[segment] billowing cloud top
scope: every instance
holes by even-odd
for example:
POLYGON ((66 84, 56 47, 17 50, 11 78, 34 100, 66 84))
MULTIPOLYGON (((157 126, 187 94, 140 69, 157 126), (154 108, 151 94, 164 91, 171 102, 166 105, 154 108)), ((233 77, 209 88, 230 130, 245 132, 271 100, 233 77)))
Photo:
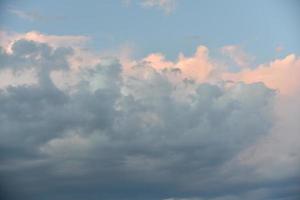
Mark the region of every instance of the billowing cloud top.
POLYGON ((297 199, 299 195, 299 127, 297 120, 300 112, 298 83, 300 64, 299 58, 294 55, 252 69, 243 67, 240 72, 227 72, 224 66, 220 67, 217 60, 210 57, 208 47, 200 46, 191 58, 180 54, 177 61, 168 61, 161 53, 154 53, 139 60, 99 57, 92 53, 83 53, 78 42, 86 38, 71 36, 46 36, 40 33, 32 32, 33 36, 19 34, 8 42, 3 42, 0 55, 0 75, 3 79, 0 92, 0 151, 1 194, 4 199, 165 199, 231 199, 297 199))

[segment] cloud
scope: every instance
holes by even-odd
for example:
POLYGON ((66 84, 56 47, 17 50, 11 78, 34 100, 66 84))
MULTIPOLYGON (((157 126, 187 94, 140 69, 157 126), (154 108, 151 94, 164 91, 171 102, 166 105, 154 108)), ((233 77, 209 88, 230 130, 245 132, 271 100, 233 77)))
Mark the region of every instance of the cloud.
POLYGON ((232 59, 235 64, 241 67, 249 67, 253 59, 250 55, 246 54, 240 46, 233 45, 229 45, 221 48, 221 52, 225 55, 226 55, 231 59, 232 59))
POLYGON ((224 73, 222 77, 226 80, 237 81, 242 81, 248 83, 258 82, 262 82, 269 87, 277 90, 281 93, 285 95, 292 95, 298 92, 300 87, 298 79, 299 79, 300 69, 300 59, 295 55, 291 54, 282 59, 278 59, 267 64, 263 64, 253 69, 246 68, 240 72, 236 73, 224 73))
POLYGON ((199 46, 196 51, 195 54, 190 57, 186 57, 184 54, 180 53, 176 62, 166 60, 162 54, 151 54, 142 60, 144 61, 156 70, 161 71, 169 69, 176 70, 182 74, 182 79, 189 79, 194 80, 200 82, 208 82, 213 75, 216 68, 214 61, 209 58, 209 52, 207 47, 203 46, 199 46))
POLYGON ((43 34, 37 31, 32 31, 22 34, 14 32, 8 31, 0 30, 0 37, 1 35, 0 43, 2 47, 3 48, 7 51, 9 52, 11 51, 11 47, 17 39, 18 40, 22 39, 29 40, 41 43, 46 43, 51 46, 54 47, 65 46, 71 46, 75 48, 81 47, 85 47, 87 43, 90 39, 88 36, 64 35, 66 36, 58 35, 51 35, 43 34))
POLYGON ((144 8, 152 8, 156 9, 161 10, 166 14, 168 15, 172 13, 176 8, 177 0, 143 0, 135 2, 134 0, 122 0, 122 2, 126 7, 130 6, 133 2, 136 3, 138 2, 140 6, 141 6, 144 8))
POLYGON ((141 3, 142 6, 148 8, 157 8, 162 10, 167 14, 169 14, 174 11, 174 10, 176 6, 176 0, 143 0, 141 3))
POLYGON ((34 70, 31 69, 19 71, 17 72, 13 72, 12 70, 6 69, 4 70, 2 70, 0 74, 0 88, 5 88, 9 86, 28 85, 36 84, 37 82, 36 74, 34 70))
MULTIPOLYGON (((21 38, 13 41, 9 52, 4 48, 1 52, 0 70, 20 73, 24 70, 33 70, 36 82, 29 84, 6 85, 0 91, 0 156, 1 162, 0 173, 7 182, 2 182, 19 192, 21 198, 32 199, 165 199, 169 198, 180 199, 271 199, 284 196, 289 192, 299 196, 294 189, 299 184, 291 179, 297 174, 297 169, 283 167, 298 163, 298 149, 288 147, 297 143, 296 134, 299 127, 295 123, 297 118, 290 120, 289 110, 294 108, 282 108, 287 116, 281 115, 282 126, 274 120, 279 105, 288 105, 276 101, 279 94, 264 84, 254 81, 250 83, 236 81, 229 87, 223 81, 215 82, 211 80, 219 77, 217 64, 208 54, 208 48, 201 45, 191 57, 180 55, 176 61, 169 61, 161 54, 153 54, 139 60, 131 61, 125 70, 121 61, 116 58, 100 58, 97 63, 81 68, 74 68, 71 58, 75 56, 77 46, 73 44, 66 46, 54 45, 58 40, 36 41, 21 38), (285 139, 283 145, 275 151, 288 162, 276 162, 277 155, 269 150, 260 157, 252 156, 251 149, 274 149, 261 143, 266 137, 282 138, 286 129, 294 140, 285 139), (71 75, 76 70, 76 80, 71 89, 57 87, 62 80, 53 78, 53 74, 60 72, 71 75), (281 171, 280 176, 273 178, 278 173, 277 168, 281 171), (263 164, 271 158, 271 163, 263 164), (279 132, 280 137, 273 137, 279 132)), ((284 59, 276 64, 296 65, 296 58, 289 62, 284 59)))
POLYGON ((64 18, 59 16, 55 17, 52 17, 46 16, 38 12, 31 11, 29 12, 13 8, 9 8, 8 11, 13 14, 22 19, 32 21, 43 21, 43 22, 47 21, 60 20, 64 18))
POLYGON ((265 180, 279 180, 297 177, 299 176, 299 169, 300 157, 298 153, 300 149, 298 144, 300 140, 299 133, 300 127, 298 121, 300 111, 299 94, 292 96, 277 96, 275 103, 274 124, 271 131, 270 134, 263 137, 254 145, 244 150, 237 158, 237 163, 244 167, 251 168, 255 176, 265 180), (276 170, 276 174, 272 173, 276 170))
MULTIPOLYGON (((4 30, 0 30, 0 42, 2 54, 6 54, 9 56, 12 52, 12 47, 16 41, 21 40, 33 41, 39 43, 45 43, 49 46, 53 48, 63 47, 65 48, 72 47, 72 55, 67 58, 70 63, 70 67, 73 69, 69 73, 65 73, 61 71, 55 71, 51 73, 52 78, 57 79, 56 84, 61 88, 71 84, 71 85, 76 83, 76 77, 78 72, 79 74, 79 69, 93 65, 99 62, 99 55, 87 50, 88 48, 88 42, 90 41, 90 37, 86 36, 68 35, 51 35, 43 34, 37 31, 32 31, 25 33, 18 33, 4 30)), ((24 74, 21 79, 17 74, 12 73, 11 67, 0 73, 0 76, 4 79, 1 79, 0 83, 0 87, 10 85, 18 85, 18 82, 22 83, 26 83, 30 84, 36 82, 34 73, 28 69, 23 69, 22 72, 24 74)), ((7 58, 3 58, 4 61, 7 58)))

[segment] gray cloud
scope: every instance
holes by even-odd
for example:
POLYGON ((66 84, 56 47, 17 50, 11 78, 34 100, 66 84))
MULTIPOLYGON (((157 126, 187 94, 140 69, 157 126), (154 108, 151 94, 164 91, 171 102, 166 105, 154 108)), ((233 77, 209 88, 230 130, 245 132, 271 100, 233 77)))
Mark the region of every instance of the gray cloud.
POLYGON ((223 85, 201 84, 191 81, 192 90, 182 102, 174 94, 182 94, 186 89, 186 81, 179 82, 177 86, 170 82, 165 73, 173 73, 167 72, 159 73, 154 69, 144 64, 139 64, 133 68, 134 73, 126 77, 122 76, 122 67, 117 60, 110 59, 106 62, 102 62, 90 69, 82 69, 83 78, 76 87, 75 92, 71 93, 57 88, 51 78, 50 73, 55 70, 70 70, 68 58, 72 53, 72 48, 51 48, 46 44, 23 40, 19 40, 12 46, 13 54, 8 54, 1 50, 1 69, 21 70, 25 68, 35 68, 39 82, 35 85, 21 85, 0 90, 0 157, 1 161, 0 170, 5 191, 9 195, 13 192, 6 188, 12 188, 20 194, 10 198, 23 199, 95 199, 165 199, 175 197, 175 199, 193 198, 204 199, 238 199, 246 196, 260 199, 293 198, 286 194, 299 196, 295 189, 298 181, 288 179, 282 189, 282 182, 272 182, 251 177, 251 170, 238 168, 226 169, 227 163, 234 159, 240 152, 254 144, 262 137, 268 134, 272 125, 274 91, 259 83, 253 84, 238 83, 229 89, 223 85), (235 179, 241 174, 245 179, 235 179), (257 192, 261 187, 267 190, 257 192))

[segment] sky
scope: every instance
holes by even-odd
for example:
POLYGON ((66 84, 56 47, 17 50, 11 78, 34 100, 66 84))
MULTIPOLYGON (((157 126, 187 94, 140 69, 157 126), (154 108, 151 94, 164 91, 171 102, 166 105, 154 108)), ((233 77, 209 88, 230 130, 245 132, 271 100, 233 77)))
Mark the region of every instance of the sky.
POLYGON ((213 0, 104 0, 70 1, 1 0, 0 8, 0 199, 7 200, 27 199, 32 200, 79 200, 83 199, 130 200, 295 200, 300 198, 300 56, 300 22, 299 17, 300 5, 297 0, 240 1, 236 0, 221 1, 213 0))
POLYGON ((138 49, 137 56, 141 56, 154 52, 163 52, 169 58, 175 58, 179 52, 184 52, 190 55, 200 43, 215 49, 230 44, 241 45, 248 51, 256 56, 259 61, 265 61, 278 55, 273 50, 278 47, 283 47, 283 53, 299 53, 299 37, 300 31, 298 11, 300 5, 297 0, 279 1, 261 1, 257 0, 246 2, 235 0, 223 1, 219 2, 215 0, 209 1, 201 0, 195 2, 191 0, 183 1, 175 1, 165 0, 165 5, 159 6, 147 6, 143 1, 129 0, 102 1, 90 0, 88 2, 64 0, 60 1, 32 1, 15 0, 2 3, 2 21, 1 25, 4 29, 20 32, 27 32, 33 30, 37 30, 43 33, 63 35, 85 35, 94 39, 90 46, 98 50, 114 49, 122 45, 132 45, 138 49))

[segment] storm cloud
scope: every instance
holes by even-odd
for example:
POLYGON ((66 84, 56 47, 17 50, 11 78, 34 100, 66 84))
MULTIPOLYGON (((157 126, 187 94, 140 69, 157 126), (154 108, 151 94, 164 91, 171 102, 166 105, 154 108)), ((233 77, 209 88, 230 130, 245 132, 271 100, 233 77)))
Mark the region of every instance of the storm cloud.
POLYGON ((0 89, 0 160, 1 189, 4 199, 91 199, 231 199, 278 199, 289 194, 288 199, 295 199, 300 196, 296 189, 300 182, 291 175, 275 180, 257 176, 255 166, 236 164, 241 153, 254 146, 263 138, 269 135, 274 125, 274 103, 277 93, 262 83, 248 83, 238 82, 228 86, 227 82, 209 83, 198 82, 190 77, 182 78, 182 71, 178 68, 158 70, 146 62, 136 62, 128 72, 117 58, 104 58, 96 65, 79 69, 76 84, 72 84, 72 91, 58 87, 52 76, 55 71, 70 73, 72 69, 70 58, 74 53, 73 47, 52 47, 45 43, 21 39, 14 42, 10 53, 1 48, 0 69, 20 73, 25 70, 34 70, 36 83, 13 85, 0 89))

